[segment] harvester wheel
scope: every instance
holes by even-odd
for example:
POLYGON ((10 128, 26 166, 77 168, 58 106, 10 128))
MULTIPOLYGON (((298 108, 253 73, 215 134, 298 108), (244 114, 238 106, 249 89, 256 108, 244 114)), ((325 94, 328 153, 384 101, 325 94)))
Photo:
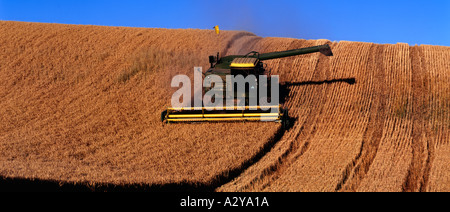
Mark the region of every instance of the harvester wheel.
POLYGON ((284 109, 283 112, 282 125, 284 129, 287 129, 288 128, 290 123, 289 124, 289 119, 288 110, 286 109, 284 109))

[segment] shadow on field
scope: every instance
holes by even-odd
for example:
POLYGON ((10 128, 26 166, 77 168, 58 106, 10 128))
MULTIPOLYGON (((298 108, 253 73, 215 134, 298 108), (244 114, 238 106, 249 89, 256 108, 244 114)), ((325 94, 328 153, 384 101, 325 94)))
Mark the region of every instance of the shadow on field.
POLYGON ((286 87, 293 86, 310 85, 330 84, 335 83, 342 82, 346 83, 351 84, 351 85, 356 83, 356 79, 354 78, 340 78, 342 79, 337 79, 318 81, 312 81, 294 82, 287 82, 282 85, 283 86, 288 86, 286 87))
POLYGON ((312 81, 292 82, 288 82, 280 83, 280 103, 284 103, 289 95, 291 88, 291 87, 296 86, 315 85, 329 84, 338 83, 346 83, 352 85, 356 83, 356 79, 354 78, 341 78, 339 79, 326 80, 318 81, 312 81))
POLYGON ((190 183, 183 183, 159 185, 137 184, 125 184, 119 185, 108 183, 97 183, 93 184, 88 182, 64 182, 53 180, 30 179, 18 178, 4 178, 0 177, 0 192, 181 192, 197 191, 202 192, 215 190, 209 186, 199 184, 195 185, 190 183))

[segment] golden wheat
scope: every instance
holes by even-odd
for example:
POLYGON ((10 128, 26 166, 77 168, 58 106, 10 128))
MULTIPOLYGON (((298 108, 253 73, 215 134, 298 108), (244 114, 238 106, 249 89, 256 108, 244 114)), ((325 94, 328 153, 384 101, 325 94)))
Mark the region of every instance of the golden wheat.
POLYGON ((449 135, 450 121, 450 48, 437 46, 410 46, 406 44, 386 45, 356 42, 278 38, 261 38, 247 32, 225 31, 218 36, 211 30, 181 30, 29 23, 0 21, 0 32, 0 176, 73 182, 159 185, 183 183, 213 185, 231 180, 216 191, 450 191, 449 175, 450 149, 449 135), (267 68, 280 77, 281 84, 287 88, 286 106, 294 122, 291 128, 278 140, 273 140, 280 131, 278 123, 216 123, 163 125, 160 121, 160 112, 169 106, 174 88, 169 87, 172 77, 178 74, 185 74, 192 78, 194 66, 209 67, 207 57, 219 51, 222 55, 244 54, 250 51, 269 52, 319 45, 329 43, 334 53, 334 57, 326 57, 317 53, 267 61, 267 68))

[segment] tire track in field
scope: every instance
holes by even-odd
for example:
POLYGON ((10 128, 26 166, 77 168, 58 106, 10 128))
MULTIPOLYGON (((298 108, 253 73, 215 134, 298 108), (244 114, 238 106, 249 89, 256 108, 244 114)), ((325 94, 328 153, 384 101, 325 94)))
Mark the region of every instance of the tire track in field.
POLYGON ((430 175, 432 166, 435 156, 435 142, 431 138, 432 133, 429 127, 426 126, 427 122, 426 118, 428 113, 430 109, 430 105, 428 105, 424 102, 429 102, 429 95, 430 87, 429 85, 430 81, 430 77, 427 71, 425 64, 426 63, 425 58, 424 51, 422 47, 415 47, 417 52, 416 57, 411 58, 420 62, 420 66, 413 67, 413 80, 419 74, 414 71, 415 69, 420 68, 422 76, 422 83, 421 91, 423 88, 423 91, 428 90, 422 95, 424 95, 422 104, 427 105, 427 107, 422 107, 423 122, 424 131, 426 139, 427 158, 426 158, 424 170, 423 177, 422 176, 423 181, 419 187, 419 191, 424 192, 428 190, 429 184, 430 175))
POLYGON ((421 45, 421 50, 422 64, 428 76, 428 100, 429 110, 426 118, 430 142, 429 147, 431 157, 429 157, 429 172, 427 186, 424 190, 434 192, 450 191, 449 175, 450 171, 449 160, 450 162, 450 86, 449 82, 450 80, 450 61, 447 59, 450 58, 450 48, 448 47, 425 45, 421 45))
POLYGON ((413 122, 412 135, 412 139, 411 143, 412 147, 412 158, 407 174, 401 190, 409 192, 418 191, 425 191, 428 183, 428 178, 431 167, 431 160, 433 157, 434 145, 431 145, 430 132, 427 132, 425 117, 429 107, 425 103, 428 101, 426 96, 429 92, 427 90, 428 86, 428 82, 423 64, 424 61, 421 60, 423 53, 419 46, 410 47, 410 57, 412 62, 411 66, 412 72, 412 116, 413 122))
MULTIPOLYGON (((316 124, 324 107, 319 108, 310 110, 305 120, 301 123, 297 122, 293 128, 297 129, 290 135, 291 136, 284 139, 289 139, 289 147, 286 152, 283 153, 279 159, 276 165, 267 170, 265 169, 263 178, 260 182, 267 182, 260 185, 260 190, 263 190, 272 185, 283 173, 286 169, 290 167, 292 163, 299 159, 309 148, 311 140, 314 136, 317 130, 316 124)), ((320 80, 326 78, 329 74, 329 58, 323 55, 319 55, 318 61, 314 70, 313 80, 320 80)), ((310 100, 312 105, 322 105, 328 92, 330 91, 329 86, 316 86, 310 100)), ((287 102, 291 104, 291 109, 296 106, 293 101, 297 100, 301 94, 298 88, 294 88, 287 102)))
MULTIPOLYGON (((292 162, 293 157, 297 158, 308 149, 309 143, 306 139, 299 139, 299 137, 309 138, 313 135, 315 130, 314 123, 317 118, 318 110, 310 110, 304 115, 308 116, 300 121, 296 119, 292 126, 283 136, 273 150, 267 152, 264 162, 260 162, 246 171, 249 176, 239 177, 226 185, 218 189, 218 191, 245 191, 254 190, 261 191, 277 178, 292 162), (267 164, 268 160, 273 162, 267 164)), ((298 117, 299 98, 304 92, 301 88, 296 86, 288 90, 287 99, 285 106, 289 109, 291 117, 298 117)), ((295 80, 292 75, 298 75, 297 71, 298 65, 294 62, 291 67, 282 69, 279 61, 268 61, 274 72, 273 74, 280 74, 280 77, 295 80)), ((320 104, 322 100, 317 96, 323 96, 322 86, 311 86, 305 89, 314 92, 307 92, 309 97, 306 99, 307 103, 302 101, 301 104, 316 105, 320 104)), ((314 61, 306 61, 309 63, 313 62, 308 70, 312 75, 306 74, 308 80, 323 79, 323 73, 318 69, 321 69, 318 61, 322 60, 322 56, 318 56, 314 61)), ((311 46, 308 42, 299 42, 295 40, 289 44, 289 48, 286 44, 280 46, 276 49, 260 49, 260 51, 280 51, 285 49, 300 48, 311 46)), ((274 47, 270 39, 264 41, 274 47)))
POLYGON ((376 101, 372 106, 368 124, 364 133, 364 138, 361 144, 360 151, 342 173, 342 178, 336 186, 335 191, 355 191, 359 185, 359 184, 369 170, 372 163, 375 157, 380 143, 383 132, 383 126, 385 117, 386 105, 386 100, 385 71, 382 66, 383 62, 382 57, 378 57, 383 53, 383 45, 372 45, 370 52, 372 52, 371 56, 368 62, 369 65, 368 70, 373 70, 374 78, 373 84, 375 85, 373 89, 374 97, 372 96, 376 101))

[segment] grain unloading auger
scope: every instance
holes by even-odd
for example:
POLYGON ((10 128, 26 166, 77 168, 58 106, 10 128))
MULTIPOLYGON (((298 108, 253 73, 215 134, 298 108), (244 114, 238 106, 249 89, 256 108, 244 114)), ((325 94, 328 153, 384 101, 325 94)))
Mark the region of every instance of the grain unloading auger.
POLYGON ((219 55, 215 56, 209 56, 209 60, 211 67, 203 74, 205 80, 213 77, 213 75, 218 76, 225 82, 227 81, 227 76, 235 77, 241 74, 246 80, 249 75, 254 75, 255 87, 249 83, 245 85, 245 92, 237 93, 236 86, 225 83, 213 84, 209 87, 204 87, 203 93, 207 93, 211 91, 215 94, 214 98, 219 98, 226 99, 231 97, 235 102, 234 106, 212 107, 178 107, 169 108, 161 113, 161 121, 169 123, 172 122, 199 122, 222 121, 275 121, 283 123, 285 127, 289 121, 288 111, 279 104, 275 105, 267 102, 280 102, 278 101, 271 101, 271 92, 267 92, 271 87, 271 81, 270 72, 265 70, 264 65, 262 61, 305 54, 320 52, 327 56, 333 56, 332 52, 328 44, 316 46, 277 52, 263 53, 251 52, 246 55, 232 55, 219 58, 219 55), (260 83, 260 75, 268 76, 266 81, 260 83), (245 100, 245 106, 238 103, 245 100), (251 100, 256 98, 256 102, 251 100))

